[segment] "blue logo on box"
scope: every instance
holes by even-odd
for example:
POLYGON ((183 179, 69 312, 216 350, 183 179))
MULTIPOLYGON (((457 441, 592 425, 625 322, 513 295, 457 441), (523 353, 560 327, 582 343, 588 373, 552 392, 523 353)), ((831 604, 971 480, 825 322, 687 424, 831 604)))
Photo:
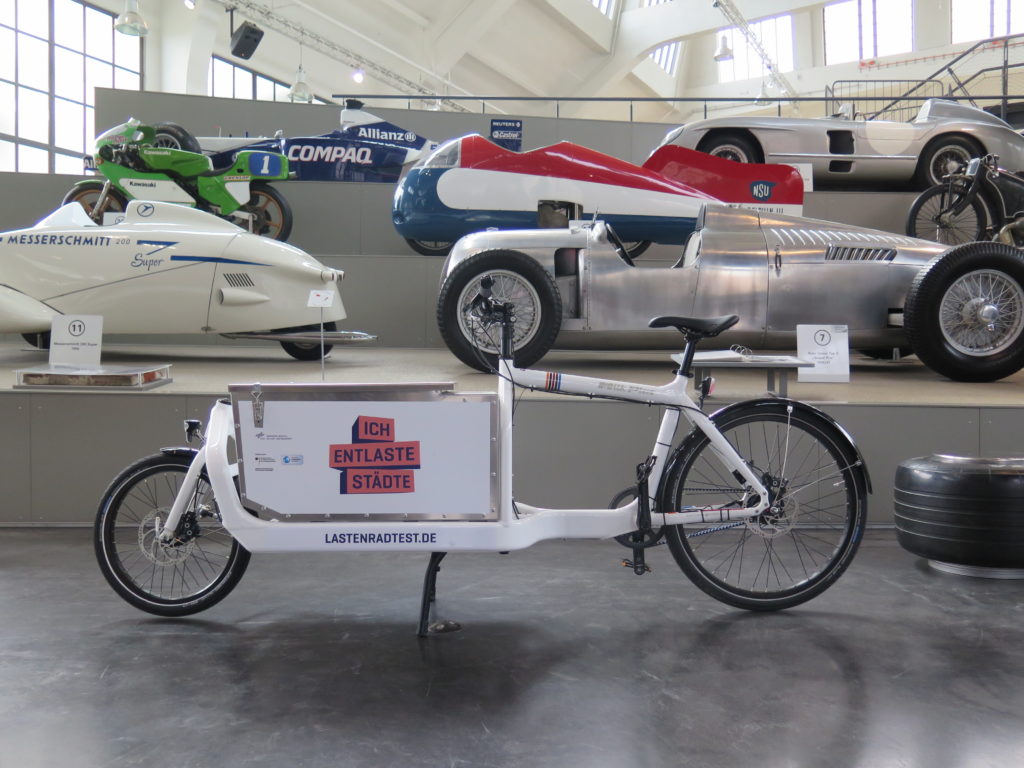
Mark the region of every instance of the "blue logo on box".
POLYGON ((773 187, 777 184, 775 182, 761 181, 757 181, 750 184, 750 193, 757 201, 765 201, 771 199, 773 187))

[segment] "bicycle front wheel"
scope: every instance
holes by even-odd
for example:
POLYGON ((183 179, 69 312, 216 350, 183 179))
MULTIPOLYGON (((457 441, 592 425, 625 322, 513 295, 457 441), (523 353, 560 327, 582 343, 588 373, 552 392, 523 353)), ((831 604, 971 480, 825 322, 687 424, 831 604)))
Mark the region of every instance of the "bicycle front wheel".
POLYGON ((235 586, 246 570, 251 555, 223 527, 205 470, 201 474, 172 542, 161 542, 158 536, 191 462, 192 457, 158 454, 136 461, 114 479, 103 496, 97 515, 94 532, 96 554, 100 568, 109 583, 122 598, 139 609, 161 616, 184 616, 202 611, 223 599, 235 586))
MULTIPOLYGON (((771 507, 759 516, 739 521, 665 526, 667 542, 680 568, 702 591, 727 604, 751 610, 778 610, 807 601, 829 587, 844 572, 860 543, 866 516, 866 489, 856 453, 843 432, 823 414, 799 403, 763 401, 729 408, 712 417, 718 429, 754 471, 771 494, 771 507)), ((703 432, 694 431, 674 454, 660 495, 659 510, 674 511, 697 508, 711 511, 743 505, 754 506, 758 500, 744 497, 743 485, 717 456, 703 432)))

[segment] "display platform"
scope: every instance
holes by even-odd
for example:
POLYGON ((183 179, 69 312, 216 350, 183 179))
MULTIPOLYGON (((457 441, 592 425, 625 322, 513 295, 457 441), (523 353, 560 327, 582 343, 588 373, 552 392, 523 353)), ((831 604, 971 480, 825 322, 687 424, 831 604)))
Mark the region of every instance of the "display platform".
MULTIPOLYGON (((113 393, 14 390, 15 370, 40 364, 45 354, 14 341, 0 345, 0 418, 6 439, 0 442, 0 525, 89 525, 105 486, 125 465, 164 446, 183 445, 182 421, 187 418, 206 419, 214 400, 227 395, 229 383, 276 382, 313 383, 321 381, 320 362, 296 362, 275 345, 138 346, 104 345, 104 364, 145 366, 156 362, 173 364, 175 380, 153 391, 113 393)), ((875 489, 868 506, 871 524, 892 525, 892 485, 897 465, 907 458, 935 453, 999 457, 1024 455, 1024 372, 988 385, 945 381, 913 358, 884 363, 851 353, 851 382, 838 384, 789 381, 789 396, 819 406, 848 430, 864 456, 875 489)), ((645 457, 660 414, 658 408, 527 391, 516 408, 515 461, 518 494, 550 507, 605 506, 618 491, 635 482, 635 466, 645 457)), ((334 349, 324 367, 325 381, 356 383, 453 381, 457 391, 495 392, 496 378, 467 369, 445 349, 367 347, 334 349)), ((666 352, 627 352, 559 351, 544 357, 537 368, 653 384, 667 383, 674 367, 666 352)), ((712 411, 738 400, 766 396, 764 370, 725 369, 715 372, 716 389, 704 408, 712 411)))
MULTIPOLYGON (((843 404, 967 406, 1024 406, 1024 371, 997 382, 977 383, 953 382, 934 373, 912 356, 898 361, 878 361, 850 352, 851 380, 847 383, 810 383, 789 379, 789 397, 810 402, 843 404)), ((289 357, 276 346, 195 345, 104 345, 105 364, 145 367, 158 362, 174 364, 174 380, 151 394, 225 395, 229 383, 257 381, 306 383, 322 381, 320 362, 300 362, 289 357)), ((495 377, 468 369, 445 349, 375 347, 334 349, 327 358, 324 373, 327 381, 361 383, 453 380, 458 391, 496 391, 495 377)), ((558 350, 545 355, 534 368, 653 384, 668 382, 674 367, 669 351, 617 352, 558 350)), ((708 403, 725 403, 766 394, 764 370, 736 368, 715 370, 716 388, 708 403)), ((14 388, 15 370, 45 363, 45 353, 21 343, 0 344, 0 393, 14 388)), ((564 400, 563 396, 542 392, 524 392, 525 399, 564 400)), ((792 355, 794 350, 773 350, 763 354, 792 355)), ((700 350, 715 349, 710 344, 700 350)))

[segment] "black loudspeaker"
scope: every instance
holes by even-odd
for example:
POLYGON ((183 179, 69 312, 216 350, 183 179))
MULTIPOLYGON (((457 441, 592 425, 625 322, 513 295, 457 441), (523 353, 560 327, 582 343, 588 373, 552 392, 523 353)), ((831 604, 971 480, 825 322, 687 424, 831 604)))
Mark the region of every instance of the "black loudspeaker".
POLYGON ((251 22, 243 22, 233 33, 231 39, 231 49, 232 55, 242 59, 249 59, 257 48, 264 34, 264 31, 251 22))

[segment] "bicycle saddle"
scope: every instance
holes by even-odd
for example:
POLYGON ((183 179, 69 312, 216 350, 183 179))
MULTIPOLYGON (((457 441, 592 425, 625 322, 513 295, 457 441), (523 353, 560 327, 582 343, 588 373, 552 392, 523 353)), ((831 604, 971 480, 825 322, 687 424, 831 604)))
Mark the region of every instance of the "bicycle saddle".
POLYGON ((658 328, 671 327, 675 328, 685 335, 707 338, 716 336, 736 324, 739 319, 738 314, 711 318, 689 318, 674 316, 662 316, 654 318, 649 322, 649 328, 658 328))

